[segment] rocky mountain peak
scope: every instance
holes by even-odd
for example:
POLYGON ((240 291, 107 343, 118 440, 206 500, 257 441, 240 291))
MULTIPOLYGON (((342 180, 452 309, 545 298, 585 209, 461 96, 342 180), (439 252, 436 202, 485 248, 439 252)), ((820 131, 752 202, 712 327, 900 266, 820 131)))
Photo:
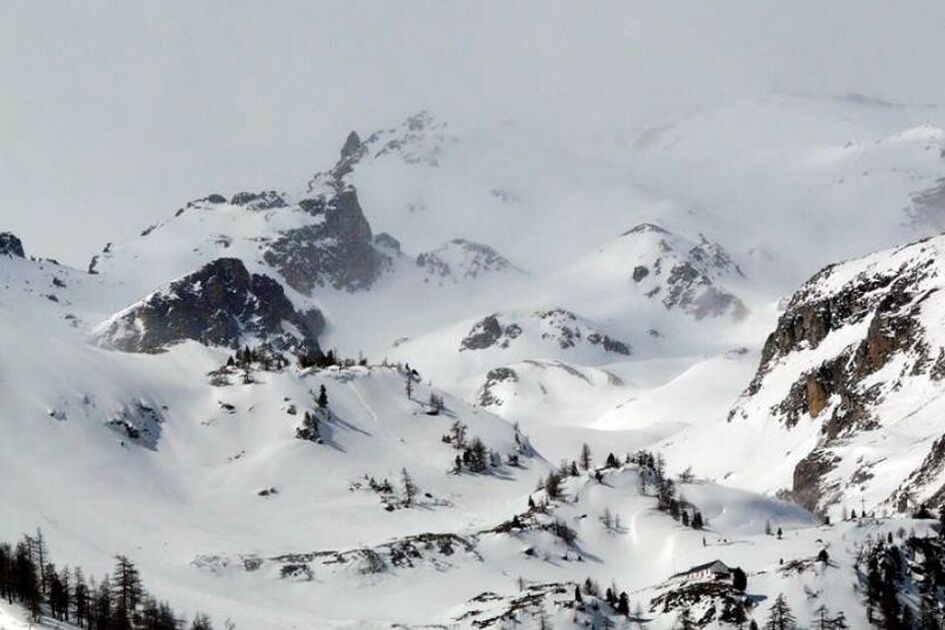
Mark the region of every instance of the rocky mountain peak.
POLYGON ((340 154, 340 159, 344 160, 349 158, 356 154, 361 149, 362 145, 361 140, 356 131, 352 130, 347 137, 340 154))
POLYGON ((449 280, 455 283, 465 279, 480 277, 489 274, 502 273, 510 271, 520 271, 506 258, 487 245, 464 239, 457 238, 431 251, 417 255, 416 264, 430 276, 441 281, 449 280))
POLYGON ((390 258, 374 247, 372 231, 360 205, 356 191, 352 188, 343 188, 336 191, 301 200, 298 205, 301 210, 319 220, 305 226, 285 231, 268 246, 263 255, 264 261, 279 271, 291 288, 308 295, 318 286, 350 291, 369 289, 376 279, 390 264, 390 258))
POLYGON ((230 203, 237 206, 242 206, 252 210, 267 210, 287 207, 288 205, 283 195, 271 190, 270 191, 252 192, 241 192, 236 194, 231 198, 230 203))
POLYGON ((422 111, 409 117, 397 126, 373 132, 365 140, 355 131, 350 131, 341 149, 339 159, 332 169, 315 174, 308 184, 308 189, 311 193, 328 187, 339 189, 350 185, 349 177, 356 167, 365 160, 394 156, 409 164, 416 164, 428 166, 439 166, 438 158, 444 145, 451 139, 446 133, 446 124, 438 121, 428 112, 422 111))
POLYGON ((325 323, 317 309, 299 313, 285 295, 281 285, 270 277, 249 272, 241 260, 233 258, 220 258, 159 290, 107 320, 96 328, 93 334, 100 345, 128 352, 154 353, 185 340, 193 340, 208 345, 238 347, 249 340, 271 342, 276 348, 307 356, 319 356, 320 352, 317 338, 325 323))
POLYGON ((564 308, 557 307, 551 309, 520 313, 493 313, 476 322, 460 343, 460 352, 493 349, 506 350, 521 338, 523 342, 551 343, 563 350, 595 347, 606 353, 626 356, 632 354, 630 345, 612 337, 587 320, 564 308))
POLYGON ((9 232, 0 232, 0 255, 23 258, 25 257, 25 252, 21 240, 16 236, 9 232))
POLYGON ((653 233, 658 234, 670 234, 670 232, 657 224, 645 222, 640 224, 639 224, 622 233, 621 236, 627 236, 633 234, 653 233))
POLYGON ((728 315, 736 319, 744 317, 748 310, 743 302, 727 287, 727 283, 743 279, 745 275, 723 247, 700 234, 696 240, 679 235, 657 224, 643 222, 620 235, 615 247, 623 251, 620 257, 633 262, 629 280, 649 299, 659 299, 668 310, 678 309, 688 313, 698 319, 728 315))

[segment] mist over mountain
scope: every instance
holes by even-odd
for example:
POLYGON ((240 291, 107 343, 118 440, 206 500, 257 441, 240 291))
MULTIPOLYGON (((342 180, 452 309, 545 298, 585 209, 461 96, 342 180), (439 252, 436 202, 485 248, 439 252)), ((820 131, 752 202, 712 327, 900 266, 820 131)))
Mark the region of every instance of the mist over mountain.
POLYGON ((945 96, 937 77, 943 10, 938 4, 603 3, 595 7, 529 2, 508 5, 253 4, 12 6, 0 29, 7 124, 0 126, 0 501, 0 628, 192 628, 940 628, 945 622, 945 397, 945 275, 945 96))

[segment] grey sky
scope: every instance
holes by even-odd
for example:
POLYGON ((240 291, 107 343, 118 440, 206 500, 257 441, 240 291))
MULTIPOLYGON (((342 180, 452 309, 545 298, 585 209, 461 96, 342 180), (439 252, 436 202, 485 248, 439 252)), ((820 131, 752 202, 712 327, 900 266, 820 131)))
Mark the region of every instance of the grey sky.
POLYGON ((529 117, 555 134, 632 124, 648 114, 726 98, 743 91, 762 93, 772 89, 864 94, 896 100, 945 102, 940 76, 945 28, 943 3, 831 2, 694 2, 690 3, 458 2, 47 2, 0 0, 0 228, 20 233, 31 253, 82 265, 105 241, 126 238, 187 200, 211 192, 266 187, 295 188, 312 172, 332 162, 347 130, 385 127, 422 108, 446 115, 529 117))

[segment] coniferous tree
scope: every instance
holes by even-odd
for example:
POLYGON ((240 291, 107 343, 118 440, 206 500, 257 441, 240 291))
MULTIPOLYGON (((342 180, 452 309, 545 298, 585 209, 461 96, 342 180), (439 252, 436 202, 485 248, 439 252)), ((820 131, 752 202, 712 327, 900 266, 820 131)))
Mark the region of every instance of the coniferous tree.
POLYGON ((463 454, 463 462, 471 472, 480 473, 486 471, 488 463, 488 450, 480 438, 475 437, 468 445, 463 454))
POLYGON ((815 611, 815 616, 811 626, 817 630, 832 630, 832 620, 830 616, 830 612, 824 604, 821 604, 815 611))
POLYGON ((15 599, 19 600, 30 611, 34 618, 38 618, 42 596, 38 569, 34 562, 33 542, 29 536, 24 536, 23 540, 16 547, 13 563, 13 576, 15 595, 15 599))
POLYGON ((115 557, 116 562, 112 581, 113 595, 113 622, 116 630, 130 630, 132 626, 143 591, 138 570, 130 560, 124 555, 119 555, 115 557))
POLYGON ((650 458, 652 459, 652 463, 651 467, 653 470, 656 481, 659 482, 663 480, 665 476, 665 460, 661 454, 657 454, 655 458, 650 458))
POLYGON ((882 564, 882 581, 880 591, 880 605, 887 627, 895 627, 900 621, 900 607, 898 599, 898 581, 900 572, 901 558, 898 548, 893 546, 886 549, 882 564))
POLYGON ((704 526, 704 522, 703 517, 700 511, 696 510, 693 515, 691 523, 692 528, 697 530, 701 530, 704 526))
POLYGON ((428 415, 438 415, 443 410, 444 406, 443 398, 435 393, 431 391, 429 396, 428 409, 428 415))
POLYGON ((590 447, 587 443, 583 443, 581 449, 579 457, 579 462, 581 467, 584 471, 588 471, 590 469, 592 462, 592 456, 590 447))
POLYGON ((795 630, 796 626, 796 620, 783 594, 779 594, 774 603, 769 610, 768 619, 766 625, 766 630, 795 630))
POLYGON ((328 405, 328 400, 327 391, 325 385, 321 384, 319 389, 319 393, 317 397, 316 402, 317 406, 321 409, 327 409, 328 405))
POLYGON ((6 599, 8 603, 13 604, 13 555, 11 547, 5 542, 0 545, 0 600, 6 599))
POLYGON ((626 592, 621 592, 619 596, 616 608, 617 612, 622 615, 629 616, 630 612, 629 598, 626 592))
POLYGON ((403 503, 405 507, 412 507, 414 499, 418 491, 418 489, 406 469, 403 467, 401 475, 401 481, 403 496, 403 503))
POLYGON ((40 595, 46 595, 47 591, 47 572, 48 552, 46 542, 41 530, 37 528, 35 536, 29 539, 31 546, 31 551, 34 563, 39 570, 40 584, 40 595))
POLYGON ((546 478, 544 482, 544 489, 548 498, 552 500, 560 498, 562 495, 562 479, 560 474, 555 471, 551 471, 546 478))
POLYGON ((51 615, 56 619, 62 621, 67 621, 69 614, 69 595, 68 572, 57 573, 51 565, 47 566, 48 581, 48 593, 47 598, 51 615))
POLYGON ((112 595, 112 588, 110 579, 107 574, 99 584, 94 597, 93 609, 94 627, 106 629, 113 627, 112 606, 113 608, 112 595))
POLYGON ((83 574, 80 568, 74 569, 73 583, 74 587, 72 601, 73 601, 74 619, 77 625, 81 627, 90 621, 90 610, 89 591, 83 574))
POLYGON ((675 487, 673 481, 667 478, 662 478, 657 485, 657 508, 663 511, 669 511, 674 504, 678 505, 675 499, 675 487))
POLYGON ((319 421, 316 415, 307 410, 303 416, 302 425, 296 428, 296 438, 316 442, 321 439, 319 421))

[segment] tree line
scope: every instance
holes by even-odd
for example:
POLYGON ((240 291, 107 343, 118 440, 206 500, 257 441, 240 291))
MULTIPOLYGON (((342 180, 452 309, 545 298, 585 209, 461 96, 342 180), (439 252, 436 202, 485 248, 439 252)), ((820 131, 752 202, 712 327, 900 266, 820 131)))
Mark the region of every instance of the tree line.
POLYGON ((197 614, 189 624, 166 602, 159 600, 145 589, 138 570, 132 561, 124 555, 116 556, 113 572, 98 579, 88 578, 81 568, 57 567, 51 559, 43 533, 39 529, 33 535, 27 534, 15 543, 0 543, 0 598, 11 604, 20 604, 28 611, 33 621, 37 622, 45 615, 59 621, 70 623, 82 629, 95 630, 212 630, 212 625, 207 615, 197 614))

